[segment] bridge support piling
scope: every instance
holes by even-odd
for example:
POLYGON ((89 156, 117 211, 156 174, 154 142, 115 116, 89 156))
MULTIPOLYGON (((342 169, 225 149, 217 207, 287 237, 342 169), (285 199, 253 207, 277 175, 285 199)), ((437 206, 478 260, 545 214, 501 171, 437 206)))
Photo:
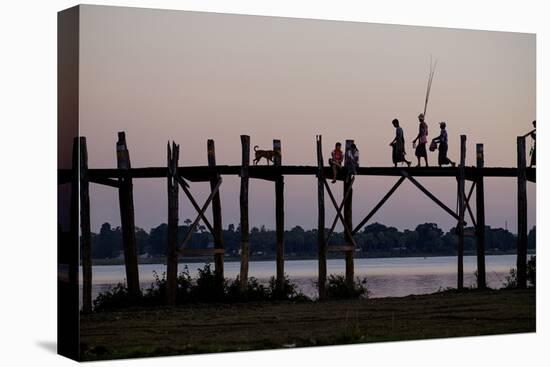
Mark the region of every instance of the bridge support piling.
POLYGON ((323 156, 322 153, 322 138, 319 134, 316 138, 317 156, 317 166, 318 170, 317 172, 318 194, 318 230, 317 234, 318 244, 318 285, 319 299, 322 300, 326 299, 326 289, 327 267, 327 245, 325 235, 325 215, 324 192, 323 156))
MULTIPOLYGON (((484 183, 483 175, 479 174, 476 177, 476 240, 477 262, 477 287, 480 289, 486 288, 485 252, 485 216, 484 183)), ((482 169, 484 165, 484 149, 483 144, 476 144, 476 165, 478 169, 482 169)))
POLYGON ((81 256, 83 280, 83 312, 88 313, 92 311, 92 248, 91 235, 90 212, 89 184, 88 173, 88 163, 86 137, 79 137, 80 167, 80 222, 82 247, 82 256, 81 256))
MULTIPOLYGON (((214 239, 214 247, 218 250, 214 254, 215 273, 217 281, 219 287, 222 287, 224 280, 224 256, 223 249, 224 249, 223 238, 221 203, 219 189, 214 194, 212 201, 213 227, 214 231, 213 235, 214 239)), ((215 149, 215 145, 214 140, 210 139, 207 142, 208 167, 215 168, 216 164, 215 149)), ((216 190, 216 188, 220 180, 220 174, 214 174, 210 180, 210 186, 212 191, 216 190)))
POLYGON ((460 135, 460 161, 458 173, 458 202, 459 218, 457 226, 458 241, 457 258, 458 256, 457 273, 457 288, 462 289, 464 285, 464 272, 463 267, 464 245, 464 227, 465 205, 465 173, 464 166, 465 168, 466 145, 466 135, 460 135))
POLYGON ((518 207, 517 218, 518 222, 517 227, 518 234, 517 241, 517 284, 518 288, 526 288, 527 284, 527 268, 527 199, 526 176, 526 162, 525 137, 517 137, 517 159, 518 157, 517 168, 518 173, 517 180, 517 195, 518 207))
POLYGON ((242 155, 242 163, 240 175, 241 179, 240 192, 240 222, 241 244, 240 282, 241 290, 242 291, 246 290, 248 283, 249 257, 249 223, 248 202, 249 174, 250 152, 250 137, 246 135, 241 135, 242 155))
POLYGON ((141 293, 140 289, 137 256, 137 248, 135 234, 134 203, 133 200, 133 185, 131 176, 128 173, 131 167, 130 159, 124 132, 118 132, 118 140, 116 144, 117 160, 117 166, 121 173, 118 178, 119 182, 119 199, 122 231, 126 277, 128 290, 131 295, 137 296, 141 293))
MULTIPOLYGON (((275 195, 276 217, 276 288, 280 295, 283 290, 285 273, 284 272, 284 176, 280 175, 275 178, 275 195)), ((282 163, 281 144, 281 140, 273 140, 273 150, 277 153, 274 157, 274 165, 280 167, 282 163)))
MULTIPOLYGON (((344 185, 343 189, 344 195, 349 192, 346 199, 344 203, 344 220, 347 227, 353 229, 352 218, 353 191, 352 182, 350 176, 348 175, 344 181, 344 185)), ((345 277, 348 287, 353 287, 354 283, 354 258, 355 246, 352 250, 345 251, 346 275, 345 277)), ((348 152, 351 148, 351 145, 355 142, 352 140, 346 140, 345 154, 345 158, 347 161, 348 152)), ((350 246, 354 245, 354 241, 350 234, 345 231, 345 236, 346 244, 350 246)))
POLYGON ((167 163, 168 169, 167 182, 168 204, 168 217, 167 240, 167 305, 174 305, 176 301, 177 285, 178 251, 178 233, 179 211, 179 190, 177 176, 177 171, 179 156, 179 146, 172 142, 172 149, 167 142, 167 163))

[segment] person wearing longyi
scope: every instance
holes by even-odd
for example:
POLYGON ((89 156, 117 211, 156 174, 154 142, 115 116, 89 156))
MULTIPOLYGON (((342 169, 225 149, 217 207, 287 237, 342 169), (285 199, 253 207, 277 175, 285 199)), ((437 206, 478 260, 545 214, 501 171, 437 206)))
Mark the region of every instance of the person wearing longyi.
POLYGON ((357 173, 357 169, 359 166, 359 150, 358 150, 356 145, 355 144, 351 144, 350 148, 346 153, 345 168, 346 166, 348 177, 357 173))
POLYGON ((533 144, 531 152, 531 158, 529 168, 536 166, 536 120, 535 120, 531 123, 533 124, 534 130, 529 134, 533 141, 533 144))
POLYGON ((426 146, 428 140, 427 135, 428 137, 428 126, 424 119, 424 114, 420 113, 418 117, 419 123, 419 131, 417 137, 413 141, 413 148, 415 148, 415 154, 418 160, 417 166, 420 167, 421 163, 421 158, 424 158, 426 166, 428 168, 428 160, 426 146), (415 144, 418 140, 418 145, 415 144))
POLYGON ((439 143, 438 161, 439 167, 450 164, 454 167, 456 164, 448 158, 447 154, 448 150, 448 137, 446 129, 446 122, 439 122, 441 131, 439 136, 433 139, 432 138, 432 143, 439 143))
POLYGON ((390 144, 389 144, 392 148, 392 160, 396 168, 399 162, 405 162, 410 168, 411 162, 406 160, 405 156, 406 154, 405 149, 405 145, 404 134, 403 130, 399 125, 399 119, 393 119, 392 123, 396 130, 396 134, 394 138, 390 144))

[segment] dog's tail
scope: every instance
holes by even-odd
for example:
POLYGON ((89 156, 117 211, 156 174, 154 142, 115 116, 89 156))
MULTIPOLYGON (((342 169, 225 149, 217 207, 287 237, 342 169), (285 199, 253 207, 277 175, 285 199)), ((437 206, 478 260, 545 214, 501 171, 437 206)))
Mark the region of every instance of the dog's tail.
POLYGON ((255 145, 253 149, 255 150, 253 151, 257 151, 259 147, 258 145, 255 145))

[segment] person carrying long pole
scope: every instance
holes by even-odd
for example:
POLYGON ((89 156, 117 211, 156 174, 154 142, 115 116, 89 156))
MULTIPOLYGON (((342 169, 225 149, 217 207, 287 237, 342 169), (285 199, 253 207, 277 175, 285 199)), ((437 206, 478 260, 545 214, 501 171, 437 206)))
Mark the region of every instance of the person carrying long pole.
POLYGON ((424 158, 425 164, 428 168, 428 159, 426 146, 428 141, 428 126, 425 120, 427 112, 427 108, 433 80, 437 64, 437 60, 433 61, 432 57, 430 55, 430 67, 426 91, 425 98, 424 111, 418 115, 419 124, 419 128, 418 133, 416 137, 412 142, 415 150, 415 155, 418 161, 417 167, 421 166, 421 158, 424 158))

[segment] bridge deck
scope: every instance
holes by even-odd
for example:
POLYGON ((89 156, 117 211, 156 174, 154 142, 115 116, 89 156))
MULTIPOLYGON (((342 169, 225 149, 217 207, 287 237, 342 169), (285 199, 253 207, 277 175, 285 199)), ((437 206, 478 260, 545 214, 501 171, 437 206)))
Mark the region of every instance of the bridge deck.
MULTIPOLYGON (((360 176, 401 176, 401 172, 405 170, 410 176, 423 177, 458 177, 458 167, 382 167, 360 167, 356 174, 360 176)), ((91 181, 105 179, 115 179, 121 176, 128 175, 134 178, 162 178, 167 177, 167 167, 144 167, 142 168, 132 168, 128 170, 122 170, 110 168, 103 168, 89 169, 88 174, 91 181)), ((281 175, 308 175, 315 176, 317 172, 317 166, 267 166, 249 166, 249 176, 253 178, 272 180, 281 175)), ((187 166, 178 168, 179 174, 190 181, 208 181, 213 175, 240 175, 241 165, 219 165, 214 167, 204 166, 187 166)), ((479 176, 488 177, 517 177, 517 168, 511 167, 490 167, 478 168, 471 166, 465 166, 466 179, 471 180, 479 176)), ((70 170, 59 170, 59 178, 61 183, 70 181, 70 170)), ((536 182, 536 168, 526 168, 527 180, 536 182)), ((331 177, 332 173, 330 167, 324 167, 324 173, 325 177, 331 177)))

